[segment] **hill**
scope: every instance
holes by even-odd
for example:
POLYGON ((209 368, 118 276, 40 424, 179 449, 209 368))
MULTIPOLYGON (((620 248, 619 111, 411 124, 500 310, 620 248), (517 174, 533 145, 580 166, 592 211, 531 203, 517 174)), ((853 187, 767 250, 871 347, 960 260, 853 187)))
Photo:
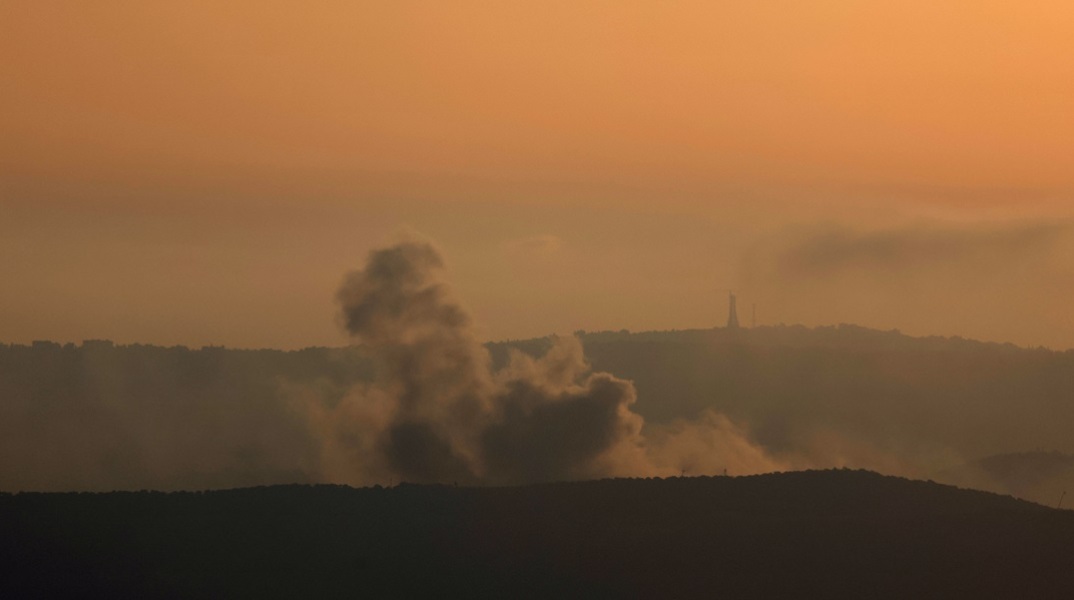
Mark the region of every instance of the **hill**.
POLYGON ((915 338, 893 331, 879 331, 848 325, 832 327, 781 326, 734 330, 719 329, 670 332, 584 334, 585 355, 594 367, 634 381, 639 399, 635 409, 651 422, 664 422, 709 408, 750 423, 757 440, 771 450, 791 449, 800 439, 819 428, 853 431, 857 437, 895 448, 907 440, 955 448, 967 459, 1042 447, 1074 453, 1067 427, 1074 422, 1074 405, 1067 394, 1074 384, 1074 353, 939 337, 915 338))
MULTIPOLYGON (((1074 352, 1026 348, 954 338, 915 338, 898 333, 845 325, 813 328, 794 326, 655 332, 578 332, 591 367, 634 382, 638 398, 630 408, 644 417, 648 429, 671 428, 708 410, 725 415, 744 431, 750 443, 779 464, 797 468, 853 467, 921 478, 932 477, 989 456, 1040 450, 1074 454, 1070 428, 1074 421, 1074 352)), ((140 345, 121 346, 99 341, 62 346, 45 342, 30 346, 0 345, 0 490, 200 489, 348 480, 325 477, 320 460, 322 444, 295 405, 311 399, 330 410, 353 389, 373 379, 378 367, 360 348, 314 348, 298 351, 165 348, 140 345)), ((512 350, 539 356, 551 346, 551 338, 487 344, 493 364, 503 366, 512 350)), ((1010 487, 995 478, 976 478, 972 484, 1054 505, 1053 492, 1037 497, 1033 487, 1010 487)), ((723 469, 688 469, 691 474, 717 474, 723 469)))
POLYGON ((860 471, 833 470, 752 476, 614 480, 494 488, 400 485, 390 489, 292 485, 211 492, 70 494, 0 495, 0 595, 7 597, 54 597, 65 595, 216 597, 735 597, 856 598, 866 597, 1023 598, 1067 597, 1074 580, 1074 515, 1006 497, 860 471))

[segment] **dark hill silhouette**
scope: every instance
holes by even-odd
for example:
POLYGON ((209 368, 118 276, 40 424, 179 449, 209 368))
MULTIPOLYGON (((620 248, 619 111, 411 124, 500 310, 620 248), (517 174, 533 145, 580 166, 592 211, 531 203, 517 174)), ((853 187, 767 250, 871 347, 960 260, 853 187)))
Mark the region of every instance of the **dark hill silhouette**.
POLYGON ((521 597, 1068 598, 1074 581, 1074 514, 991 494, 857 471, 835 470, 737 477, 610 480, 500 488, 401 485, 390 489, 292 485, 211 492, 145 492, 0 495, 0 597, 99 596, 110 597, 521 597))

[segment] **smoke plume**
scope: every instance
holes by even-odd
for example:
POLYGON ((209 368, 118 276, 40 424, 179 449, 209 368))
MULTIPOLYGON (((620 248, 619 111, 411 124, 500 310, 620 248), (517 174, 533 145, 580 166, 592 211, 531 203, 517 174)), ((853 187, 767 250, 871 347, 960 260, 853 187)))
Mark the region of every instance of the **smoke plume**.
POLYGON ((742 430, 721 416, 649 426, 635 410, 635 384, 589 367, 576 337, 558 338, 540 355, 514 350, 493 368, 488 349, 476 340, 470 318, 443 280, 444 265, 438 251, 426 242, 407 242, 373 252, 362 269, 348 274, 339 291, 340 323, 358 344, 348 348, 291 351, 166 348, 87 340, 81 347, 40 342, 32 347, 0 345, 0 490, 198 489, 317 482, 369 485, 394 481, 502 484, 618 476, 741 473, 778 469, 742 430))
POLYGON ((351 461, 332 461, 364 480, 396 477, 411 481, 515 483, 630 475, 675 474, 688 468, 683 461, 718 469, 709 463, 746 462, 750 470, 769 470, 774 465, 725 418, 715 415, 665 431, 650 441, 643 434, 643 418, 630 409, 636 398, 633 384, 607 373, 591 373, 577 338, 558 338, 550 350, 539 359, 514 351, 507 366, 494 374, 487 350, 474 337, 470 318, 442 280, 444 264, 436 248, 425 242, 407 242, 372 252, 364 269, 348 274, 338 294, 344 328, 376 358, 379 375, 373 384, 355 389, 328 416, 317 415, 318 424, 328 420, 329 452, 348 451, 351 461))

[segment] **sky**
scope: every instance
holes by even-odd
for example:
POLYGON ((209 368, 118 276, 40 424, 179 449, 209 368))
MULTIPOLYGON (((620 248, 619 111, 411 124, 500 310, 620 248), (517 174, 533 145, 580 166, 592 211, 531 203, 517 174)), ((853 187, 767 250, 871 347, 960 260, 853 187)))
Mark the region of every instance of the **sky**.
POLYGON ((726 322, 727 289, 735 290, 747 324, 755 304, 757 323, 856 324, 918 335, 954 335, 1033 346, 1074 348, 1074 322, 1067 299, 1074 293, 1074 63, 1074 10, 1065 2, 782 2, 613 2, 65 2, 0 0, 0 341, 112 339, 116 342, 287 348, 346 344, 334 291, 371 250, 408 236, 434 240, 482 339, 522 338, 577 330, 706 328, 726 322))

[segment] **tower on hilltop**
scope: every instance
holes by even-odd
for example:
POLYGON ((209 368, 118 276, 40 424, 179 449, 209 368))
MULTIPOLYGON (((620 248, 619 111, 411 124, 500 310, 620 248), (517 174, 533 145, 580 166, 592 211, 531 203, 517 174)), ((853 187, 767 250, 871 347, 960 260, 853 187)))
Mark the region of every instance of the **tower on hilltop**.
POLYGON ((729 313, 727 323, 727 329, 735 329, 739 328, 739 324, 736 306, 736 297, 733 292, 729 292, 729 313))

